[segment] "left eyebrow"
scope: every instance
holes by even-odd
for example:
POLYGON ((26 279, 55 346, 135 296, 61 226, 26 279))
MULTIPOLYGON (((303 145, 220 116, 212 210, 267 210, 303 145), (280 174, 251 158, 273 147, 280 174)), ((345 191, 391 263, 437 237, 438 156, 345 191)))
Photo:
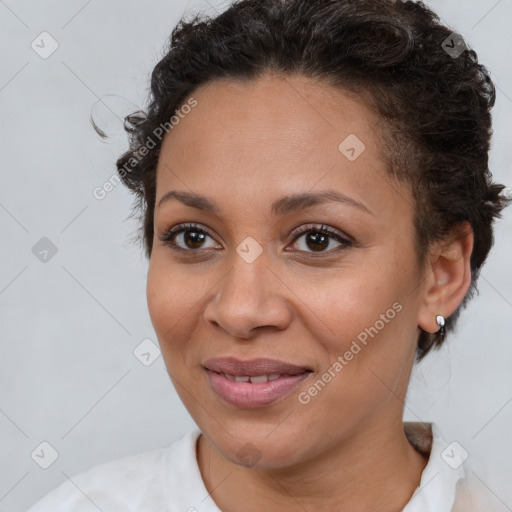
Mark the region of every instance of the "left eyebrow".
MULTIPOLYGON (((329 202, 337 202, 357 208, 369 214, 374 215, 364 204, 344 194, 334 190, 327 190, 314 193, 304 193, 287 195, 280 198, 272 203, 271 208, 272 215, 278 215, 283 216, 304 209, 329 202)), ((163 195, 157 203, 157 207, 159 207, 168 200, 175 199, 190 207, 194 208, 220 216, 222 210, 213 199, 190 192, 172 190, 163 195)))
POLYGON ((285 196, 275 201, 272 205, 272 214, 282 216, 303 209, 308 208, 328 202, 337 202, 357 208, 369 214, 373 215, 366 205, 344 194, 334 190, 326 190, 314 193, 304 193, 285 196))

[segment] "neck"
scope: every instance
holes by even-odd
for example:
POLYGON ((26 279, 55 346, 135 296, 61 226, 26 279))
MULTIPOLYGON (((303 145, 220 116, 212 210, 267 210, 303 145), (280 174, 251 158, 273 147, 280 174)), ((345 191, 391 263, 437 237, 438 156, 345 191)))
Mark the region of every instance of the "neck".
POLYGON ((232 463, 223 457, 204 435, 200 436, 197 445, 197 459, 202 478, 208 491, 220 509, 225 512, 240 510, 247 512, 282 510, 293 512, 313 511, 332 512, 364 512, 377 509, 382 512, 398 512, 405 506, 420 483, 421 475, 427 463, 427 458, 414 449, 407 438, 401 420, 384 425, 380 422, 369 424, 343 440, 326 452, 292 467, 265 469, 243 467, 232 463))

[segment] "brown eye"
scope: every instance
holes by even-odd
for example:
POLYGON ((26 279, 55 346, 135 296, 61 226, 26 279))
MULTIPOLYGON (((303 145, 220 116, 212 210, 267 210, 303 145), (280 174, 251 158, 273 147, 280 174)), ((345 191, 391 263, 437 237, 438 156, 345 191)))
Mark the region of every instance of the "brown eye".
POLYGON ((351 240, 340 232, 329 227, 322 225, 321 227, 315 226, 309 226, 293 233, 294 237, 294 244, 299 239, 304 237, 303 247, 300 251, 308 253, 328 253, 354 245, 351 240), (333 239, 340 245, 336 248, 331 248, 327 250, 330 246, 333 239))
POLYGON ((204 246, 204 243, 207 238, 212 238, 207 231, 193 224, 189 224, 187 225, 179 225, 167 231, 160 240, 174 249, 186 251, 193 251, 198 249, 209 248, 204 246))
POLYGON ((321 251, 327 248, 329 244, 329 236, 320 232, 310 231, 306 236, 305 242, 309 248, 315 249, 315 251, 319 250, 321 251))
POLYGON ((183 240, 185 244, 188 248, 195 249, 200 248, 203 243, 206 236, 208 236, 203 233, 201 233, 196 230, 187 230, 183 232, 183 240))

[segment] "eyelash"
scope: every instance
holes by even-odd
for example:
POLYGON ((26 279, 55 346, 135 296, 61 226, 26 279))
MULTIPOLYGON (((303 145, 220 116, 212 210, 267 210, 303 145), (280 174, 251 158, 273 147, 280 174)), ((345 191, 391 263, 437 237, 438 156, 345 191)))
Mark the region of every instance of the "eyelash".
MULTIPOLYGON (((312 232, 327 235, 333 238, 343 246, 323 252, 315 253, 316 252, 298 251, 304 253, 313 258, 321 257, 325 255, 330 255, 334 252, 353 246, 353 242, 347 237, 343 235, 338 231, 322 224, 320 228, 318 225, 307 225, 296 229, 290 234, 293 238, 292 243, 294 243, 303 235, 312 232)), ((214 239, 208 230, 201 228, 198 224, 190 223, 180 224, 166 231, 162 237, 158 237, 160 241, 169 246, 172 250, 177 251, 192 253, 200 251, 202 249, 184 249, 176 245, 173 240, 176 236, 189 230, 193 230, 198 233, 207 235, 214 239)))

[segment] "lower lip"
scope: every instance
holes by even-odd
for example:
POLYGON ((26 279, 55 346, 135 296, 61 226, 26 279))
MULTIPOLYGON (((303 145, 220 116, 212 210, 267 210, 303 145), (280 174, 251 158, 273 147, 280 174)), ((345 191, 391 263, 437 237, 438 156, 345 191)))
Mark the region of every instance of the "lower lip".
POLYGON ((217 394, 228 403, 240 408, 255 408, 267 406, 273 403, 287 395, 310 375, 313 372, 308 372, 292 376, 283 376, 275 380, 257 383, 232 381, 220 374, 207 370, 210 385, 217 394))

